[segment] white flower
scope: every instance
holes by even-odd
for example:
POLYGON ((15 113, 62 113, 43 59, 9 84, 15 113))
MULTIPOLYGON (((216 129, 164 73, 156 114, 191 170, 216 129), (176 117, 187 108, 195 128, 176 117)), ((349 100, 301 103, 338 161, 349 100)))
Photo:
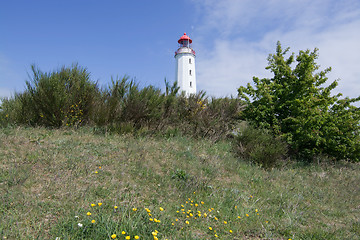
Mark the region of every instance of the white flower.
POLYGON ((78 223, 79 228, 80 227, 83 227, 83 224, 82 223, 78 223))
POLYGON ((54 240, 60 240, 60 237, 56 237, 56 239, 54 240))
POLYGON ((80 218, 78 217, 80 216, 75 216, 76 219, 80 218))

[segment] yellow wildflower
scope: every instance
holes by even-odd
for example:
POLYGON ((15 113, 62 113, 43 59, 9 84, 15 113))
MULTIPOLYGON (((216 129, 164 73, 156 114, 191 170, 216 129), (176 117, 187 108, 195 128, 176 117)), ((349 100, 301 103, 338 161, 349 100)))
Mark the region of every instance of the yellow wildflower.
POLYGON ((164 210, 161 206, 160 209, 159 207, 160 211, 164 211, 164 210))
POLYGON ((141 238, 137 235, 133 237, 136 239, 138 239, 141 238))
POLYGON ((93 220, 92 219, 91 223, 95 223, 97 221, 93 220))
POLYGON ((129 240, 130 238, 130 236, 126 236, 126 238, 124 239, 129 240))
POLYGON ((110 238, 115 239, 116 238, 116 234, 114 234, 110 236, 112 237, 110 238))
POLYGON ((91 212, 87 212, 87 215, 90 216, 91 214, 91 212))
POLYGON ((212 230, 212 227, 209 227, 209 230, 212 230))
POLYGON ((125 235, 127 233, 124 231, 122 231, 122 235, 125 235))
POLYGON ((101 206, 102 205, 101 201, 99 204, 98 202, 98 206, 101 206))

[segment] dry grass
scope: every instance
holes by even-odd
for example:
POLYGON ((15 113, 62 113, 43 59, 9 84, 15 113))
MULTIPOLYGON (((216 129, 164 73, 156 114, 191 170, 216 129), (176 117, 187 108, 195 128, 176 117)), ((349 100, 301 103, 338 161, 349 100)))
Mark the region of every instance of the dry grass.
POLYGON ((110 239, 111 234, 128 227, 130 233, 140 235, 142 239, 153 239, 151 233, 155 227, 145 218, 144 207, 155 209, 162 205, 166 210, 156 228, 160 231, 158 239, 215 239, 214 233, 208 231, 209 224, 218 230, 220 239, 359 239, 360 231, 360 200, 359 185, 360 181, 359 164, 342 163, 335 165, 298 166, 294 163, 279 169, 267 171, 234 158, 230 150, 230 144, 226 142, 212 143, 206 140, 196 140, 185 138, 161 138, 108 135, 94 135, 88 128, 75 131, 70 129, 50 130, 34 128, 28 129, 21 128, 15 129, 6 128, 0 130, 0 236, 9 239, 54 239, 58 236, 62 239, 110 239), (212 206, 215 210, 215 216, 224 219, 229 219, 229 226, 209 219, 198 221, 192 220, 188 227, 186 224, 175 226, 170 225, 178 215, 176 211, 189 197, 198 202, 204 201, 203 211, 212 206), (84 233, 78 232, 76 214, 86 223, 86 212, 90 209, 89 204, 103 202, 104 212, 96 215, 104 227, 84 233), (125 214, 135 206, 139 209, 137 215, 125 214), (119 206, 119 212, 114 213, 113 209, 114 205, 119 206), (233 233, 226 232, 231 224, 233 233), (254 213, 255 208, 259 210, 259 217, 254 213), (241 215, 241 222, 235 219, 241 215))

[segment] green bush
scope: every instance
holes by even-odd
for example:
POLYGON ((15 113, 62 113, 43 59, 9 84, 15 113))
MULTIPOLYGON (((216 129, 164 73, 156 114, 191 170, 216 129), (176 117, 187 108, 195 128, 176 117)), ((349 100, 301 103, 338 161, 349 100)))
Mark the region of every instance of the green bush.
POLYGON ((82 68, 76 64, 71 67, 63 67, 58 71, 54 71, 50 73, 45 73, 41 71, 34 66, 31 66, 32 72, 31 80, 25 82, 27 87, 25 92, 16 95, 14 99, 17 110, 15 118, 17 123, 35 126, 60 127, 64 125, 71 126, 75 126, 80 125, 89 121, 91 114, 94 99, 98 93, 97 84, 92 82, 86 69, 82 68))
POLYGON ((275 138, 269 130, 259 128, 255 128, 251 126, 243 125, 235 134, 233 141, 233 149, 237 156, 250 161, 265 168, 270 168, 274 167, 282 160, 287 156, 287 144, 282 141, 279 137, 275 138))
POLYGON ((330 68, 318 72, 319 67, 315 62, 318 56, 317 49, 313 51, 300 51, 298 57, 291 54, 289 58, 285 59, 285 55, 290 49, 283 50, 278 42, 276 53, 269 56, 268 60, 269 64, 267 68, 275 75, 271 78, 260 79, 254 76, 254 87, 249 84, 245 87, 241 86, 238 90, 239 96, 247 102, 247 106, 243 113, 243 117, 249 121, 255 126, 271 130, 273 134, 281 136, 290 146, 291 153, 306 161, 313 161, 317 155, 327 155, 338 160, 345 159, 356 161, 360 161, 360 110, 351 104, 360 100, 360 96, 356 98, 339 100, 340 94, 332 96, 331 92, 337 85, 337 80, 323 87, 328 79, 325 75, 331 70, 330 68), (296 66, 292 68, 296 60, 296 66))

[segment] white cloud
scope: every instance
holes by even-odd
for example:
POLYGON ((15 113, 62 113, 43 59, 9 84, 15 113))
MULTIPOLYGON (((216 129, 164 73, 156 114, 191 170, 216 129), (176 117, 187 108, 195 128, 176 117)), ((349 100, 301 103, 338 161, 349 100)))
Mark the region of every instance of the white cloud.
POLYGON ((197 32, 195 40, 198 54, 197 63, 197 76, 199 89, 203 89, 211 95, 221 96, 235 94, 238 87, 252 81, 252 76, 269 77, 270 73, 264 70, 267 63, 266 59, 269 53, 275 53, 276 41, 280 41, 284 47, 290 47, 291 52, 297 53, 301 50, 319 48, 319 58, 317 63, 321 65, 321 70, 331 66, 333 70, 328 76, 330 81, 340 78, 339 86, 337 90, 346 96, 355 97, 360 94, 360 46, 359 42, 360 36, 360 2, 355 0, 333 1, 328 0, 312 1, 308 0, 298 1, 291 0, 287 1, 275 0, 266 1, 246 0, 242 1, 232 0, 225 0, 219 1, 210 0, 206 1, 194 1, 202 17, 196 28, 197 32))

